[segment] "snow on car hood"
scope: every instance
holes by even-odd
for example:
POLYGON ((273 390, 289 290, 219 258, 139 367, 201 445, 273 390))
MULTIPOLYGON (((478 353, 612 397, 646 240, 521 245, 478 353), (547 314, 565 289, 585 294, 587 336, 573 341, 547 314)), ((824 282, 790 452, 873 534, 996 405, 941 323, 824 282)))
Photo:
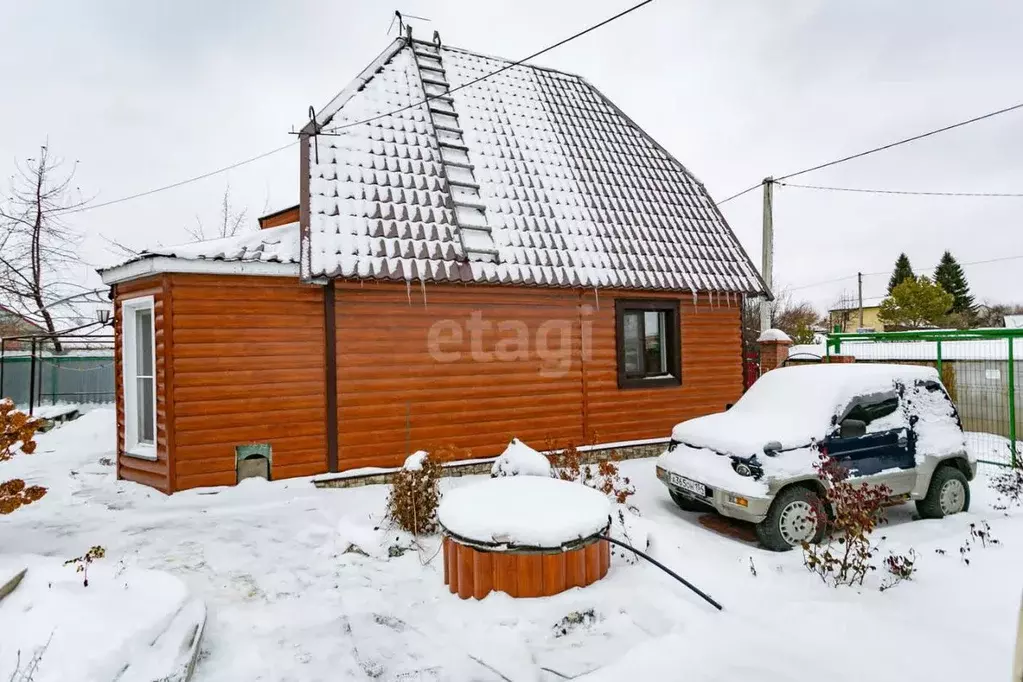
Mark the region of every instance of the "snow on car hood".
POLYGON ((874 395, 881 396, 895 390, 896 381, 910 384, 918 380, 938 380, 937 372, 933 368, 895 365, 822 365, 780 368, 763 374, 731 409, 725 412, 689 420, 675 426, 672 432, 673 439, 691 446, 746 457, 753 454, 762 454, 765 444, 776 440, 785 450, 807 446, 812 440, 822 440, 836 421, 843 416, 854 398, 874 395))

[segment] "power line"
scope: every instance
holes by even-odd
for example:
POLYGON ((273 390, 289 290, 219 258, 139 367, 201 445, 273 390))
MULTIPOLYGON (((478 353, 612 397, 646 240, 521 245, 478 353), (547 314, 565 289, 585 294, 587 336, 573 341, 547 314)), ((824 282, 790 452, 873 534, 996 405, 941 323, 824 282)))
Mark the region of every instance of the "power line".
POLYGON ((171 189, 220 174, 272 155, 296 145, 298 141, 293 141, 285 145, 261 154, 203 174, 156 188, 108 201, 76 208, 62 212, 62 215, 72 214, 95 209, 121 203, 171 189))
MULTIPOLYGON (((916 194, 909 192, 864 190, 826 187, 818 186, 804 186, 781 182, 787 179, 836 165, 918 140, 999 115, 1023 108, 1023 102, 1008 107, 963 121, 861 152, 778 177, 773 182, 790 186, 817 189, 827 189, 837 191, 856 191, 899 194, 916 194)), ((763 185, 763 181, 716 203, 720 205, 739 197, 763 185)), ((1013 194, 979 193, 957 193, 956 196, 1021 196, 1013 194)), ((945 196, 945 193, 918 193, 927 195, 931 194, 945 196)))
POLYGON ((722 201, 717 202, 718 206, 744 195, 762 186, 764 182, 760 182, 742 191, 730 196, 722 201))
POLYGON ((864 188, 857 188, 811 185, 782 182, 776 182, 782 186, 805 189, 845 192, 894 195, 933 196, 956 197, 1023 197, 1023 193, 974 192, 951 192, 895 190, 864 188))
POLYGON ((835 283, 850 279, 854 279, 858 276, 854 274, 855 275, 846 276, 823 281, 791 287, 782 287, 781 290, 793 291, 808 288, 812 288, 828 284, 835 283))
MULTIPOLYGON (((274 149, 215 170, 162 186, 116 199, 73 209, 61 213, 65 215, 106 207, 172 189, 217 175, 251 163, 285 150, 298 143, 297 140, 274 149)), ((473 85, 512 67, 519 65, 565 44, 614 21, 654 1, 655 0, 643 0, 643 1, 569 37, 515 62, 512 62, 497 70, 451 90, 449 92, 473 85)), ((422 101, 368 119, 347 124, 331 129, 335 131, 373 121, 420 105, 435 98, 430 96, 422 101)))
MULTIPOLYGON (((811 288, 857 278, 858 274, 862 274, 863 277, 886 275, 890 275, 892 271, 880 271, 854 274, 828 280, 790 287, 784 287, 783 289, 789 291, 794 291, 802 289, 811 288)), ((1023 259, 1023 254, 1020 255, 1010 256, 959 263, 960 266, 968 266, 988 264, 996 262, 1000 262, 1023 259)), ((931 268, 931 271, 938 266, 936 265, 931 268)))
POLYGON ((455 91, 470 87, 513 67, 518 66, 606 25, 639 9, 649 4, 655 0, 644 0, 598 23, 591 26, 517 61, 510 62, 500 68, 461 85, 451 88, 442 94, 428 96, 423 99, 394 110, 382 113, 369 118, 329 128, 327 133, 318 133, 326 135, 336 134, 338 131, 372 122, 387 117, 418 107, 440 97, 444 97, 455 91))
POLYGON ((836 165, 931 136, 1006 113, 1023 108, 1023 102, 1008 107, 920 134, 891 143, 804 169, 796 172, 780 176, 776 181, 782 181, 793 177, 836 165))

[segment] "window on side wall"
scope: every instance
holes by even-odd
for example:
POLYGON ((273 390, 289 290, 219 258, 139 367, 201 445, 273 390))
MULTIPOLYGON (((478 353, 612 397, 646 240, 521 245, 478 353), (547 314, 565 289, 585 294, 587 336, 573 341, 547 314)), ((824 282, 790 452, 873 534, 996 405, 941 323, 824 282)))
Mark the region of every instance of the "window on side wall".
POLYGON ((681 382, 681 358, 679 324, 679 306, 677 301, 618 299, 615 304, 618 387, 623 388, 646 388, 662 386, 678 386, 681 382))
POLYGON ((125 300, 122 304, 122 357, 125 431, 125 447, 127 454, 148 459, 156 459, 155 435, 156 427, 155 345, 154 300, 152 296, 125 300))

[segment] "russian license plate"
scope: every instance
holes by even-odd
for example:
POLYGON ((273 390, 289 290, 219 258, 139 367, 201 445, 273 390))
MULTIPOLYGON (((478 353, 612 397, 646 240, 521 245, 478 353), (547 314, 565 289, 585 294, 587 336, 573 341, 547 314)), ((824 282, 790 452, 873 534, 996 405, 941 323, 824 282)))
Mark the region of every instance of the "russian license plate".
POLYGON ((702 497, 706 497, 706 486, 703 484, 673 473, 671 475, 671 484, 686 491, 702 497))

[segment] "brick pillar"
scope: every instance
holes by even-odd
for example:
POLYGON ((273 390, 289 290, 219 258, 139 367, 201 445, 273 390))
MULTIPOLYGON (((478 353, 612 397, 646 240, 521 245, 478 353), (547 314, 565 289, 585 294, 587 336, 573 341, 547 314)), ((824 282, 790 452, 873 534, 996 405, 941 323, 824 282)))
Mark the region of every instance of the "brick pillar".
POLYGON ((825 358, 824 361, 829 362, 833 364, 842 364, 851 363, 855 362, 855 356, 849 355, 832 355, 825 358))
POLYGON ((782 330, 772 329, 762 333, 758 340, 760 347, 760 362, 761 374, 779 367, 788 357, 789 349, 794 343, 782 330))

